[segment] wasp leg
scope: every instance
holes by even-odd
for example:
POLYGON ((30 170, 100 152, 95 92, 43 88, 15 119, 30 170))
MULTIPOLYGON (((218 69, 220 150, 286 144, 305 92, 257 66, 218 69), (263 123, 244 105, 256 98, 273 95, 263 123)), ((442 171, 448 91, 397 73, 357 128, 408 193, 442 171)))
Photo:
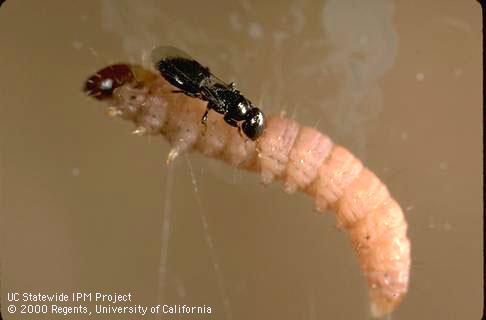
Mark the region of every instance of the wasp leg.
POLYGON ((234 127, 238 127, 238 123, 233 119, 230 117, 228 113, 224 115, 224 121, 230 125, 234 127))
POLYGON ((238 128, 238 132, 241 137, 246 140, 247 139, 243 133, 241 128, 235 120, 230 118, 227 113, 224 117, 225 122, 234 127, 238 128))
POLYGON ((241 126, 238 126, 238 132, 241 138, 245 140, 249 140, 248 139, 244 134, 242 131, 241 126))

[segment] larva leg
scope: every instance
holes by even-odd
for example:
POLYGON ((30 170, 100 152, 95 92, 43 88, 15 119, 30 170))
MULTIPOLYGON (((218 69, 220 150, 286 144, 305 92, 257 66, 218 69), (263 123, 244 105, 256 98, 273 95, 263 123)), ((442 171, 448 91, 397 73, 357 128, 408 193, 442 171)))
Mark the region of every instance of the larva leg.
POLYGON ((335 210, 337 223, 348 231, 352 245, 368 283, 371 303, 371 311, 374 316, 382 316, 393 311, 403 298, 408 289, 410 266, 410 242, 407 236, 407 224, 402 210, 381 181, 345 148, 333 145, 330 139, 313 128, 302 127, 296 122, 281 115, 268 118, 264 134, 257 142, 245 140, 240 134, 226 123, 223 118, 209 115, 206 135, 201 133, 200 116, 206 108, 206 103, 199 100, 186 98, 173 99, 158 89, 168 85, 161 78, 145 83, 146 89, 137 91, 128 84, 118 88, 119 93, 112 98, 110 113, 135 122, 138 128, 144 128, 151 134, 162 133, 172 146, 167 162, 173 161, 180 153, 191 150, 197 150, 210 157, 218 158, 232 165, 259 172, 265 185, 276 179, 281 179, 287 192, 303 191, 313 198, 317 210, 321 212, 328 208, 335 210))

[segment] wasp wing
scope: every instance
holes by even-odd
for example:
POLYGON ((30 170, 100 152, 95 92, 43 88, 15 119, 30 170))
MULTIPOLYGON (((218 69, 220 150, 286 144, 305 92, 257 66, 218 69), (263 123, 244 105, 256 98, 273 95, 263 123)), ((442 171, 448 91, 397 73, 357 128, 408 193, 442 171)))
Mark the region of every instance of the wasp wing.
POLYGON ((161 46, 153 49, 151 55, 151 59, 155 67, 163 77, 173 85, 177 87, 191 96, 198 96, 200 93, 200 87, 204 85, 204 82, 210 77, 210 73, 209 69, 203 66, 185 52, 177 48, 169 46, 161 46))
POLYGON ((232 88, 232 85, 225 82, 211 73, 209 69, 203 66, 183 50, 177 48, 172 46, 160 46, 153 49, 151 55, 151 60, 158 70, 161 61, 174 61, 170 65, 171 69, 164 69, 162 76, 172 84, 181 89, 187 89, 187 84, 190 84, 191 89, 188 93, 198 96, 204 100, 208 101, 211 105, 217 109, 221 109, 224 107, 219 97, 215 92, 216 87, 232 88), (191 72, 198 71, 191 76, 188 71, 183 70, 183 66, 187 65, 191 68, 191 72), (175 63, 183 61, 186 63, 175 63), (195 92, 196 87, 198 92, 195 92))
POLYGON ((164 59, 173 58, 183 58, 189 60, 196 60, 184 51, 175 47, 171 46, 158 46, 153 49, 151 53, 151 61, 155 64, 157 64, 160 60, 164 59))

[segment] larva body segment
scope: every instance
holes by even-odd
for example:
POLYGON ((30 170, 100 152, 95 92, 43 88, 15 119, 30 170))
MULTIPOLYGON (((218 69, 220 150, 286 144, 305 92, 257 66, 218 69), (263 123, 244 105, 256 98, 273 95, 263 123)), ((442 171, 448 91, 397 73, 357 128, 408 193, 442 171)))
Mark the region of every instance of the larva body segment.
MULTIPOLYGON (((114 107, 121 107, 120 112, 121 117, 127 120, 134 120, 140 113, 145 108, 141 108, 144 106, 147 99, 148 90, 143 90, 129 86, 125 85, 118 88, 114 90, 114 107)), ((163 104, 163 101, 159 102, 163 104)))
POLYGON ((152 96, 149 96, 146 101, 142 102, 147 106, 136 116, 135 122, 140 128, 144 128, 148 134, 160 134, 160 128, 162 127, 167 116, 167 102, 156 98, 152 96))
MULTIPOLYGON (((175 105, 172 105, 169 110, 167 115, 167 120, 164 127, 165 135, 172 146, 172 153, 174 157, 183 152, 191 150, 198 140, 201 134, 202 129, 200 121, 200 116, 194 112, 192 101, 184 97, 179 97, 179 103, 177 106, 177 110, 170 110, 175 108, 175 105), (186 115, 183 117, 178 116, 179 113, 186 115)), ((174 159, 169 159, 168 162, 172 161, 174 159)))
POLYGON ((229 135, 230 133, 230 137, 221 158, 221 160, 225 161, 234 166, 248 169, 249 170, 257 170, 257 153, 255 145, 255 142, 245 139, 241 135, 236 133, 230 128, 229 135))
POLYGON ((205 155, 214 158, 219 157, 230 143, 231 136, 229 132, 230 128, 223 122, 217 121, 213 121, 210 119, 205 128, 203 126, 204 134, 200 135, 195 146, 195 148, 205 155))
POLYGON ((329 138, 313 128, 307 127, 302 127, 294 143, 289 156, 289 161, 286 170, 286 175, 284 181, 284 188, 287 193, 293 193, 298 189, 302 190, 309 186, 315 179, 319 168, 330 152, 332 147, 332 142, 329 138))
POLYGON ((347 187, 338 202, 337 207, 338 214, 337 216, 338 224, 347 227, 352 226, 362 219, 384 201, 390 197, 387 189, 379 179, 367 168, 363 168, 359 174, 347 187))
POLYGON ((208 156, 217 158, 236 166, 261 173, 264 185, 278 178, 283 181, 287 192, 302 190, 314 198, 316 209, 321 212, 330 207, 336 212, 337 223, 348 231, 352 245, 368 283, 372 315, 379 317, 392 312, 400 302, 408 290, 410 263, 410 242, 407 236, 407 224, 402 210, 379 179, 346 149, 332 144, 330 139, 313 128, 302 127, 293 120, 280 116, 268 117, 267 126, 262 137, 255 142, 243 138, 236 129, 228 126, 219 115, 210 115, 207 128, 203 129, 200 121, 206 105, 199 100, 180 95, 176 97, 170 90, 162 90, 169 85, 160 78, 144 83, 144 88, 135 88, 129 83, 115 89, 112 99, 104 99, 112 104, 109 114, 134 121, 139 129, 150 134, 162 133, 173 147, 168 160, 173 160, 179 153, 195 149, 208 156))
POLYGON ((218 116, 214 114, 209 116, 209 120, 206 127, 203 127, 204 134, 200 135, 196 143, 195 148, 202 153, 207 156, 222 160, 234 166, 246 168, 253 166, 255 161, 256 154, 254 142, 244 138, 234 130, 234 128, 230 127, 224 122, 218 120, 218 116))
POLYGON ((259 159, 262 181, 265 185, 271 183, 274 179, 283 177, 289 161, 289 155, 299 132, 300 126, 294 121, 290 119, 281 117, 272 117, 268 119, 266 129, 258 144, 259 152, 259 159))
POLYGON ((316 210, 321 212, 331 206, 334 206, 342 196, 346 187, 357 177, 363 168, 362 163, 357 159, 347 150, 340 146, 334 146, 329 156, 326 160, 320 167, 318 171, 318 176, 315 181, 309 192, 314 197, 316 210))

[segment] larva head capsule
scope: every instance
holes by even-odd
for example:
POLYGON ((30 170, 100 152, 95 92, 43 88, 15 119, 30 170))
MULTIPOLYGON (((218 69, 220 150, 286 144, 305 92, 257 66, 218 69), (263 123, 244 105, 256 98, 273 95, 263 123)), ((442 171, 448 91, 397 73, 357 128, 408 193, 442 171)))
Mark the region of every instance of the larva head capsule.
POLYGON ((135 81, 135 76, 130 65, 121 63, 111 65, 100 70, 86 80, 83 90, 87 94, 99 100, 111 99, 113 97, 113 93, 115 89, 123 85, 135 81))

